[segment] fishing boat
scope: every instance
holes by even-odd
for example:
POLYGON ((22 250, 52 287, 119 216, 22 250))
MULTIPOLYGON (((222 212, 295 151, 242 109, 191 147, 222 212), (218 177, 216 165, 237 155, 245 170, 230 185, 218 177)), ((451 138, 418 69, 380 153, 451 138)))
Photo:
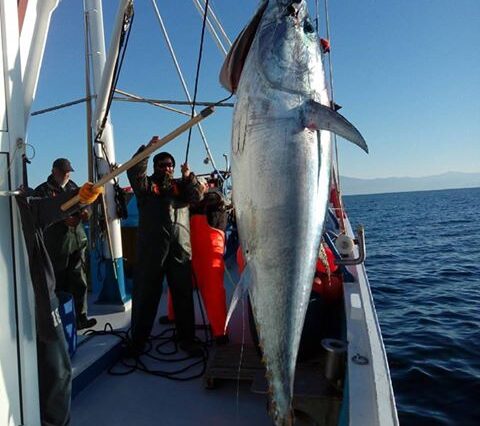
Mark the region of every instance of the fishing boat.
MULTIPOLYGON (((136 228, 134 199, 129 202, 130 218, 122 223, 115 210, 116 183, 108 180, 106 204, 102 209, 106 223, 100 260, 93 257, 92 262, 102 262, 103 273, 100 282, 94 280, 94 297, 102 303, 91 306, 101 319, 95 332, 80 337, 80 343, 73 358, 73 385, 72 420, 75 425, 91 424, 140 425, 160 422, 164 424, 227 424, 233 422, 245 422, 249 424, 270 424, 269 391, 248 299, 244 298, 234 313, 229 326, 230 343, 218 347, 209 343, 208 330, 199 298, 197 305, 198 336, 205 341, 208 357, 199 361, 178 358, 174 365, 167 359, 171 344, 169 325, 156 325, 152 356, 140 363, 120 362, 122 338, 129 325, 129 278, 134 264, 123 263, 124 253, 131 253, 136 228)), ((333 254, 336 272, 332 271, 327 259, 322 262, 325 268, 317 281, 317 294, 312 296, 301 343, 293 393, 294 424, 353 425, 397 425, 398 421, 387 358, 364 263, 366 253, 364 231, 361 227, 354 233, 342 200, 338 168, 333 166, 327 217, 323 238, 325 250, 333 254)), ((2 232, 0 236, 0 277, 2 283, 0 296, 2 328, 0 335, 0 416, 9 425, 40 425, 34 305, 25 244, 14 197, 19 186, 26 184, 25 157, 28 123, 35 94, 51 18, 59 0, 1 1, 0 50, 2 58, 0 96, 6 100, 0 104, 0 220, 2 232)), ((104 52, 86 66, 92 82, 87 83, 86 103, 97 96, 87 121, 91 123, 92 180, 108 173, 115 162, 115 151, 108 111, 121 59, 122 42, 127 38, 133 14, 132 0, 120 0, 109 50, 105 49, 101 0, 85 0, 85 20, 88 37, 87 50, 104 52), (96 138, 102 138, 102 149, 93 146, 96 138)), ((221 40, 223 29, 218 18, 205 1, 195 0, 194 5, 200 12, 203 28, 209 30, 220 49, 226 52, 221 40)), ((235 256, 226 258, 225 286, 229 295, 233 293, 240 276, 235 256)), ((221 189, 228 193, 229 166, 219 171, 206 144, 210 163, 223 182, 221 189)), ((157 5, 155 11, 180 76, 182 76, 157 5)), ((123 98, 157 104, 162 102, 124 93, 123 98)), ((188 103, 196 105, 183 80, 188 103)), ((166 309, 164 296, 161 311, 166 309)))

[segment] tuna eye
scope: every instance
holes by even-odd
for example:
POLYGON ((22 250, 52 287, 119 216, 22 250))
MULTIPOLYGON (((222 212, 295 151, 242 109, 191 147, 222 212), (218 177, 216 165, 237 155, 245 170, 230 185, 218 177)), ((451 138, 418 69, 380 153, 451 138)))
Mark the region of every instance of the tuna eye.
POLYGON ((297 18, 298 16, 299 9, 298 4, 294 3, 293 3, 289 5, 286 10, 287 11, 287 15, 293 16, 293 17, 297 18))
POLYGON ((304 25, 304 31, 307 33, 312 33, 314 32, 314 28, 310 21, 309 20, 305 20, 304 25))

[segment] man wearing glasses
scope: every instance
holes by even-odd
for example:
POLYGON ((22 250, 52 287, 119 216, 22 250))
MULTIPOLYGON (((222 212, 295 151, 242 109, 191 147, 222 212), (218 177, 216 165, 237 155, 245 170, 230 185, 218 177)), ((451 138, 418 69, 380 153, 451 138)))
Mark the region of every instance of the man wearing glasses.
MULTIPOLYGON (((132 295, 132 316, 131 327, 133 351, 134 356, 142 354, 152 329, 161 295, 163 279, 166 277, 171 294, 176 318, 177 335, 180 348, 192 356, 203 356, 202 348, 194 341, 194 311, 191 275, 191 254, 189 216, 189 204, 200 201, 203 193, 203 188, 186 163, 181 166, 182 178, 174 179, 175 158, 167 152, 161 152, 153 157, 154 173, 147 177, 148 157, 128 171, 128 179, 137 199, 139 214, 137 257, 132 295)), ((142 145, 137 154, 146 148, 142 145)), ((153 137, 149 144, 153 143, 153 137)))

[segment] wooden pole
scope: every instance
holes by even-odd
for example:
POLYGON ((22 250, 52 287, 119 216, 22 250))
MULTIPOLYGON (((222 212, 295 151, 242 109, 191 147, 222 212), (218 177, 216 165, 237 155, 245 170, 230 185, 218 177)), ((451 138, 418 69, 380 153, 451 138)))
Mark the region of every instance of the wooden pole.
MULTIPOLYGON (((102 177, 101 179, 94 184, 93 188, 98 188, 138 163, 147 157, 152 153, 192 127, 214 112, 214 107, 212 106, 204 109, 190 120, 183 124, 163 138, 162 139, 158 139, 134 157, 116 169, 102 177)), ((61 206, 62 211, 66 211, 75 205, 80 201, 79 195, 76 195, 61 206)))

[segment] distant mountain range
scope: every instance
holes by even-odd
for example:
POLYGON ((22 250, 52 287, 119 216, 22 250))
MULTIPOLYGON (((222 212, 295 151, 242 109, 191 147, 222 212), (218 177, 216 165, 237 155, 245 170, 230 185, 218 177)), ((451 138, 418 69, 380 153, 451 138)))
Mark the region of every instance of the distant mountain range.
POLYGON ((346 195, 367 194, 416 191, 464 188, 480 187, 480 173, 447 172, 442 174, 422 177, 396 177, 384 178, 364 179, 348 177, 341 177, 341 183, 342 193, 346 195))

